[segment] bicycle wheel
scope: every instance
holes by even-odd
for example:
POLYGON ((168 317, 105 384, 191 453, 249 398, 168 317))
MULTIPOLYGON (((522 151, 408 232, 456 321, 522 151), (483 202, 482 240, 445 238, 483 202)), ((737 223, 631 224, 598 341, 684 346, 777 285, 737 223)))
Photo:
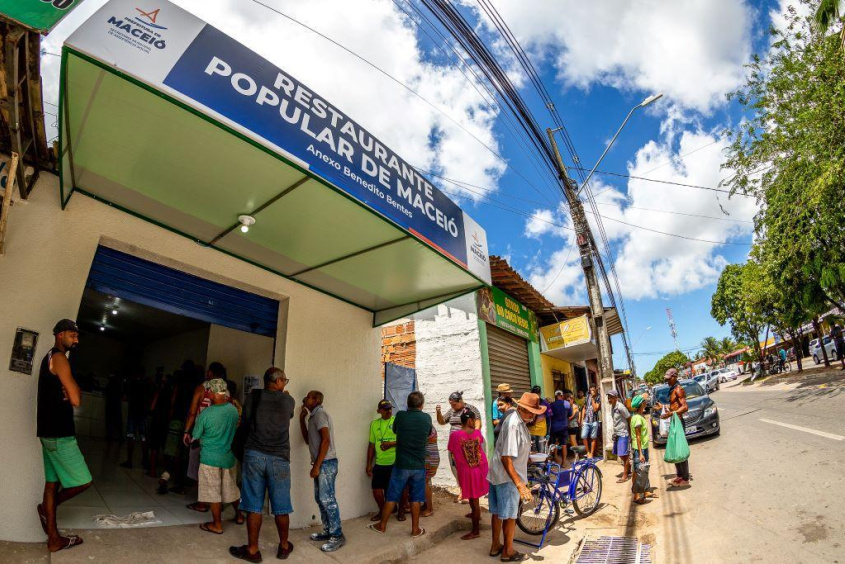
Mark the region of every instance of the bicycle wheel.
POLYGON ((583 517, 591 515, 598 507, 601 499, 602 487, 602 474, 599 468, 595 466, 587 466, 580 471, 575 481, 575 492, 571 496, 574 508, 578 515, 583 517))
POLYGON ((558 521, 560 517, 560 509, 557 504, 552 501, 548 492, 539 488, 532 493, 532 500, 529 502, 520 501, 517 519, 517 526, 525 533, 531 535, 542 535, 547 528, 552 528, 558 521))

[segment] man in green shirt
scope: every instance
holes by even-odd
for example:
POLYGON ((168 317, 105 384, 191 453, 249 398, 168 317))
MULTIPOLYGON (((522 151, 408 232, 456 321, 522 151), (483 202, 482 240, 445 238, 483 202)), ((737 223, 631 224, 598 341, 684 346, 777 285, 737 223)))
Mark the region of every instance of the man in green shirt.
POLYGON ((425 530, 419 526, 420 506, 425 500, 425 463, 428 438, 432 428, 431 416, 423 411, 424 397, 421 392, 416 391, 409 394, 407 401, 408 410, 396 415, 393 426, 396 436, 396 459, 386 494, 386 500, 382 510, 380 522, 369 525, 370 529, 383 534, 386 530, 386 525, 394 508, 401 500, 403 491, 408 487, 412 519, 412 537, 418 537, 425 534, 425 530))
POLYGON ((211 379, 207 386, 212 395, 212 404, 200 413, 193 428, 192 439, 200 441, 201 446, 198 488, 198 501, 210 504, 213 521, 201 524, 200 529, 217 534, 222 534, 223 530, 221 518, 222 503, 231 503, 237 512, 240 496, 240 492, 235 481, 235 457, 231 450, 231 444, 235 434, 239 418, 237 409, 228 401, 228 391, 224 379, 211 379))
MULTIPOLYGON (((380 417, 370 423, 366 470, 367 476, 371 477, 371 485, 374 498, 378 506, 378 512, 372 517, 371 521, 380 521, 382 511, 385 501, 385 492, 388 487, 396 457, 396 435, 393 429, 394 420, 392 403, 387 400, 382 400, 378 403, 377 410, 380 417)), ((402 512, 400 503, 400 517, 402 512)))

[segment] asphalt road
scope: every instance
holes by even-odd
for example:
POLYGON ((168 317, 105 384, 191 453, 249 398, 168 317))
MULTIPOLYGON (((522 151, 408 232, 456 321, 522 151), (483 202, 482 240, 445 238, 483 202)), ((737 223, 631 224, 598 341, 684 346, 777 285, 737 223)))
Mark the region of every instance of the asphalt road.
MULTIPOLYGON (((630 502, 630 483, 616 484, 618 462, 602 462, 605 479, 601 510, 587 519, 564 519, 542 550, 518 548, 529 553, 531 561, 567 562, 585 535, 635 536, 653 546, 653 561, 660 563, 684 563, 742 562, 789 563, 845 562, 845 421, 845 374, 836 370, 796 385, 777 383, 776 379, 748 386, 729 382, 711 396, 720 410, 722 435, 691 442, 692 486, 685 489, 667 488, 666 481, 674 476, 674 467, 662 461, 663 450, 653 450, 651 480, 660 497, 641 507, 630 502)), ((414 561, 462 560, 466 562, 493 562, 483 555, 489 544, 489 532, 485 529, 481 539, 464 543, 455 535, 417 557, 414 561)))
MULTIPOLYGON (((686 490, 667 490, 661 498, 646 507, 658 517, 654 522, 654 539, 661 562, 837 562, 845 560, 845 506, 842 499, 845 459, 845 384, 841 372, 835 371, 797 385, 730 385, 712 395, 719 408, 722 427, 721 436, 692 442, 690 464, 693 477, 692 487, 686 490)), ((671 472, 671 467, 661 464, 664 474, 671 472)), ((658 478, 653 467, 652 480, 658 478)))

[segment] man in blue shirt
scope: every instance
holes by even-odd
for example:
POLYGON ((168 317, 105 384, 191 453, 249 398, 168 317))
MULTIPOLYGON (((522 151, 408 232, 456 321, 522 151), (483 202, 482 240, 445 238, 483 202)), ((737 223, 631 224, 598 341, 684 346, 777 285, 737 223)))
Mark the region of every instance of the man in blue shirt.
POLYGON ((491 416, 494 427, 498 425, 504 414, 498 409, 498 398, 504 397, 511 398, 512 396, 512 389, 509 383, 502 383, 497 386, 498 397, 492 402, 491 411, 491 416))
POLYGON ((566 458, 566 451, 568 443, 569 421, 572 414, 572 407, 570 403, 564 399, 565 396, 564 391, 559 390, 555 392, 555 400, 551 405, 551 418, 550 439, 551 443, 557 445, 559 449, 556 455, 560 464, 563 464, 566 458))

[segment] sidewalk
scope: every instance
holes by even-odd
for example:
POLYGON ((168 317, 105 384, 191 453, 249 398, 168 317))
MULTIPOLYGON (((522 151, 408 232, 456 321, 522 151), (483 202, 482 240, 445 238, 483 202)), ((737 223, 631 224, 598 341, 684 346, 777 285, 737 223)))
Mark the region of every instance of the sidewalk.
MULTIPOLYGON (((229 546, 246 544, 246 528, 226 520, 223 535, 215 535, 202 531, 194 525, 125 529, 107 529, 62 531, 80 535, 84 540, 84 545, 49 555, 45 544, 0 543, 0 562, 108 563, 154 562, 238 562, 227 553, 229 546)), ((446 493, 435 498, 435 515, 420 520, 427 533, 413 540, 410 536, 411 519, 400 523, 393 517, 389 523, 387 533, 379 534, 368 530, 369 515, 342 522, 347 544, 335 554, 321 553, 318 543, 308 540, 309 535, 319 528, 291 530, 290 539, 295 548, 288 561, 332 564, 340 562, 370 563, 403 561, 432 547, 457 531, 469 530, 470 522, 464 517, 468 506, 452 502, 446 493)), ((275 562, 278 538, 273 518, 265 517, 259 539, 259 545, 265 562, 275 562)))

